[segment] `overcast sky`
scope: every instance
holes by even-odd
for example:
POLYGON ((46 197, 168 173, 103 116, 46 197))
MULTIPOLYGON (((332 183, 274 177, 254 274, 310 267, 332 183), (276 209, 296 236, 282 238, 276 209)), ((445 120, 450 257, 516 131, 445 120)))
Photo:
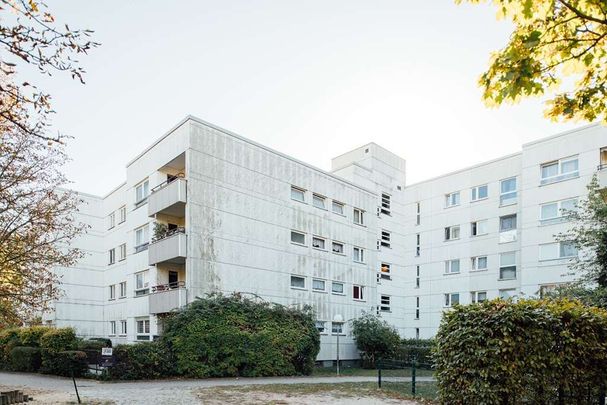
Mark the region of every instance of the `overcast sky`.
POLYGON ((484 107, 476 80, 488 64, 489 53, 506 44, 511 27, 508 22, 496 21, 494 9, 489 6, 455 5, 452 0, 298 1, 94 1, 60 0, 48 2, 59 22, 68 22, 71 27, 95 29, 94 38, 103 45, 80 60, 88 72, 84 86, 58 74, 49 81, 37 76, 35 81, 54 96, 54 129, 75 137, 68 146, 72 161, 65 169, 76 190, 103 195, 125 179, 125 164, 189 113, 328 171, 332 157, 372 141, 407 159, 409 184, 520 150, 523 143, 569 129, 575 125, 553 124, 543 118, 541 99, 493 110, 484 107))

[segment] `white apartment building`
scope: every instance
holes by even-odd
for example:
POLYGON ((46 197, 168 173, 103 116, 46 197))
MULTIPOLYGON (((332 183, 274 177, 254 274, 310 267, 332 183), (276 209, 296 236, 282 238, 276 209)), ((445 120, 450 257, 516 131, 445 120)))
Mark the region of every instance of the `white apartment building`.
POLYGON ((341 358, 352 359, 358 357, 347 322, 365 311, 376 312, 396 327, 403 337, 429 338, 436 333, 442 313, 455 303, 463 304, 498 297, 537 296, 553 286, 572 280, 566 265, 576 253, 568 243, 556 243, 553 236, 569 225, 560 212, 586 195, 586 186, 596 172, 607 186, 607 129, 595 124, 523 145, 521 152, 412 185, 406 185, 405 160, 373 143, 334 158, 331 172, 326 172, 189 115, 127 165, 126 181, 104 197, 80 194, 83 200, 79 218, 91 228, 77 243, 86 254, 76 267, 56 269, 62 276, 64 295, 43 318, 50 324, 75 327, 80 335, 109 337, 116 343, 150 340, 161 334, 165 315, 210 292, 239 293, 288 306, 313 306, 322 340, 318 360, 333 360, 336 353, 336 333, 342 335, 341 358), (338 314, 346 323, 332 322, 338 314))

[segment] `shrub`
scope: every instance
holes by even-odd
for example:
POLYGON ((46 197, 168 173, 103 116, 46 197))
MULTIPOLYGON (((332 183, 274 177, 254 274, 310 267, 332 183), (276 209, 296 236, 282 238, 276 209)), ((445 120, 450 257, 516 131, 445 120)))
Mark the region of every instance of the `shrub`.
POLYGON ((94 337, 96 338, 90 338, 89 341, 96 341, 101 342, 105 345, 101 347, 107 347, 111 348, 112 347, 112 343, 111 339, 99 337, 94 337))
POLYGON ((440 399, 442 403, 458 404, 479 403, 588 403, 589 398, 596 398, 607 377, 607 371, 604 366, 607 359, 607 311, 585 306, 576 301, 563 300, 555 301, 523 300, 516 303, 500 300, 465 306, 458 306, 444 314, 436 340, 435 356, 440 399))
POLYGON ((33 326, 19 329, 20 342, 22 346, 35 347, 39 347, 41 338, 44 334, 54 329, 43 326, 33 326))
POLYGON ((20 345, 19 328, 11 328, 0 331, 0 369, 8 369, 10 364, 10 353, 13 348, 20 345))
POLYGON ((427 366, 433 364, 432 353, 435 343, 434 339, 403 339, 398 349, 396 357, 401 360, 409 362, 414 360, 427 366))
POLYGON ((41 371, 45 373, 52 374, 65 375, 64 371, 63 364, 60 364, 66 355, 60 356, 59 353, 69 351, 76 349, 78 342, 73 328, 59 328, 49 330, 40 338, 40 342, 42 361, 41 371))
POLYGON ((357 348, 360 352, 363 367, 372 368, 376 367, 376 361, 389 358, 395 355, 399 347, 401 341, 397 331, 385 321, 373 314, 365 312, 362 316, 352 321, 352 332, 356 341, 357 348))
POLYGON ((78 350, 86 353, 87 357, 87 364, 98 364, 100 360, 102 348, 108 347, 105 341, 99 340, 80 340, 77 344, 77 348, 78 350))
POLYGON ((165 377, 174 375, 175 371, 174 366, 175 362, 171 352, 164 342, 160 341, 155 341, 151 342, 144 342, 128 345, 118 345, 113 351, 115 365, 108 370, 108 376, 113 379, 125 380, 136 379, 152 379, 165 377))
POLYGON ((74 377, 80 377, 84 375, 88 372, 87 354, 81 351, 69 350, 67 351, 61 351, 53 355, 52 374, 63 376, 72 376, 72 372, 74 377))
POLYGON ((10 356, 10 367, 12 371, 29 372, 36 372, 40 368, 41 362, 41 350, 37 347, 16 346, 11 349, 10 356))
POLYGON ((193 377, 263 376, 308 374, 312 371, 320 342, 319 334, 315 326, 314 317, 308 308, 300 310, 263 302, 256 302, 236 294, 229 296, 215 294, 203 299, 198 299, 167 320, 163 339, 175 354, 177 374, 193 377))

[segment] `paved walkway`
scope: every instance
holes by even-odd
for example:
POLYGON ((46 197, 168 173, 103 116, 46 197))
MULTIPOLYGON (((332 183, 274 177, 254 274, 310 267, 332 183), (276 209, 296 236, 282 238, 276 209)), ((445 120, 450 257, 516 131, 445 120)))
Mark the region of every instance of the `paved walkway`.
MULTIPOLYGON (((118 404, 147 404, 151 403, 174 404, 190 404, 199 402, 191 391, 198 389, 225 386, 235 386, 269 384, 301 384, 324 383, 361 382, 372 382, 377 381, 376 377, 358 376, 345 376, 341 377, 278 377, 256 378, 232 378, 153 380, 126 382, 100 382, 95 380, 77 379, 77 384, 81 397, 113 401, 118 404)), ((74 387, 71 379, 46 375, 22 373, 0 372, 0 385, 4 385, 44 390, 53 390, 74 393, 74 387)), ((433 381, 433 377, 418 377, 416 381, 433 381)), ((403 378, 390 378, 391 381, 409 381, 410 377, 403 378)))

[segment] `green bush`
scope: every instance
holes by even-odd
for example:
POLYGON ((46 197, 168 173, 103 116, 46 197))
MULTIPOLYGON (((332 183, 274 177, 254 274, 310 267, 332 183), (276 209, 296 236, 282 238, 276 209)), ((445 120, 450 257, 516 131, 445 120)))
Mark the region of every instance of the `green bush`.
POLYGON ((10 369, 14 371, 27 372, 37 372, 41 365, 41 350, 37 347, 16 346, 11 349, 10 356, 10 369))
POLYGON ((98 364, 101 358, 102 348, 108 347, 105 341, 99 340, 80 340, 77 344, 77 350, 81 351, 86 353, 87 357, 87 364, 98 364))
POLYGON ((49 374, 65 375, 64 370, 64 365, 60 363, 65 359, 65 355, 60 356, 59 353, 69 351, 73 351, 77 348, 78 342, 73 328, 60 328, 48 330, 40 339, 40 343, 42 360, 41 372, 49 374))
POLYGON ((107 338, 96 337, 94 338, 90 338, 89 341, 96 341, 101 342, 105 345, 101 347, 107 347, 111 348, 112 347, 112 343, 111 339, 107 338))
POLYGON ((0 369, 8 369, 10 365, 10 353, 13 348, 20 345, 20 337, 18 328, 8 328, 0 331, 0 369))
POLYGON ((33 326, 19 329, 20 342, 22 346, 33 347, 39 347, 41 338, 44 334, 54 329, 43 326, 33 326))
POLYGON ((118 345, 113 350, 115 365, 108 370, 108 378, 121 380, 142 379, 150 379, 161 378, 174 375, 176 370, 174 369, 175 361, 171 352, 164 342, 160 341, 155 341, 151 342, 144 342, 127 345, 118 345))
POLYGON ((314 317, 309 309, 300 310, 243 298, 241 295, 224 296, 216 294, 203 299, 198 299, 178 313, 167 319, 163 339, 175 354, 177 374, 191 377, 264 376, 308 374, 312 371, 320 343, 319 333, 315 327, 314 317))
POLYGON ((425 366, 429 366, 433 364, 432 353, 435 343, 434 339, 403 339, 397 352, 396 358, 408 362, 415 360, 425 366))
POLYGON ((487 403, 506 404, 529 403, 589 403, 596 399, 607 378, 607 311, 585 306, 576 301, 562 300, 556 301, 522 300, 516 303, 500 300, 465 306, 457 306, 444 314, 436 340, 435 357, 440 398, 442 403, 459 404, 476 404, 487 403))
POLYGON ((363 367, 368 368, 374 368, 378 360, 391 358, 397 353, 401 340, 399 335, 395 328, 389 325, 386 321, 371 313, 364 313, 362 316, 352 321, 352 330, 356 343, 357 348, 360 352, 363 367))
POLYGON ((74 377, 80 377, 84 375, 88 372, 88 365, 86 352, 73 350, 69 350, 67 351, 61 351, 53 355, 53 359, 52 374, 62 376, 72 376, 72 372, 74 377))

